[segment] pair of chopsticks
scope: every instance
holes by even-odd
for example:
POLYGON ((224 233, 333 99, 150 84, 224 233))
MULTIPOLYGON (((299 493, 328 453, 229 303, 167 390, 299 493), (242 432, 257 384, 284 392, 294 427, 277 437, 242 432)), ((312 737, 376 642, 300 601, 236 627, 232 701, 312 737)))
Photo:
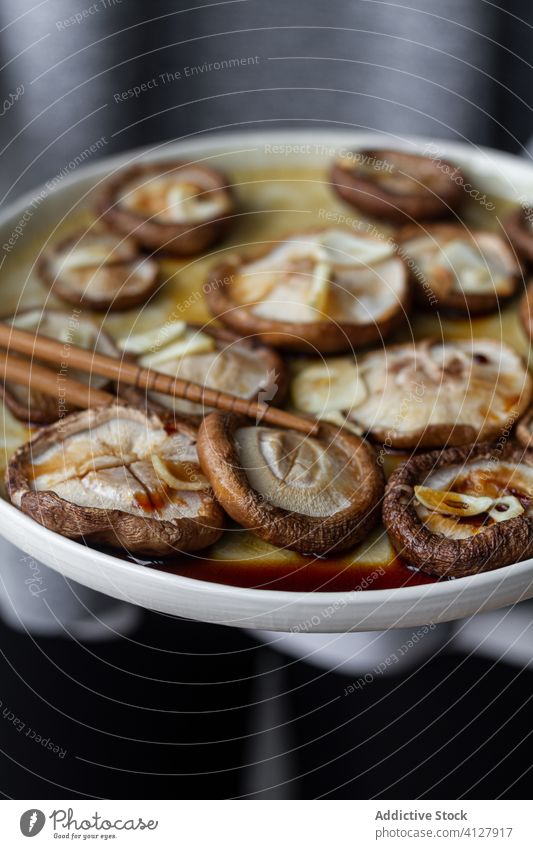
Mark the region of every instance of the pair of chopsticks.
MULTIPOLYGON (((68 364, 71 368, 111 379, 117 383, 127 384, 146 391, 161 393, 222 410, 236 413, 252 419, 314 435, 318 432, 318 424, 274 407, 215 390, 193 382, 174 377, 93 351, 69 344, 68 351, 68 364)), ((0 323, 0 348, 6 349, 7 353, 0 352, 0 378, 31 388, 57 398, 59 385, 71 404, 81 408, 105 405, 115 400, 115 396, 106 391, 92 388, 81 382, 54 372, 34 360, 42 360, 54 364, 57 369, 65 358, 65 347, 62 343, 45 336, 0 323), (14 356, 12 351, 31 357, 31 362, 14 356)))

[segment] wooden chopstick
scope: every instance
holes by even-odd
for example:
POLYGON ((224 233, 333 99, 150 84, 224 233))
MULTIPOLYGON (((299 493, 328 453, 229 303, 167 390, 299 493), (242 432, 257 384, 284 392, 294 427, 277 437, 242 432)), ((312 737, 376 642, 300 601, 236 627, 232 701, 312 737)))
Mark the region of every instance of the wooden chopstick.
POLYGON ((70 405, 84 409, 95 406, 105 405, 114 400, 114 395, 103 390, 92 388, 88 385, 70 378, 58 374, 38 363, 29 361, 0 351, 0 379, 10 381, 16 384, 37 390, 48 396, 64 399, 70 405))
MULTIPOLYGON (((299 431, 311 435, 316 435, 319 427, 318 423, 262 403, 247 400, 231 394, 218 391, 193 382, 174 377, 96 352, 70 344, 66 350, 64 344, 48 337, 26 331, 0 322, 0 347, 15 351, 58 365, 68 357, 69 367, 101 376, 142 389, 184 399, 210 407, 232 412, 260 421, 299 431)), ((91 389, 91 398, 95 391, 91 389)))

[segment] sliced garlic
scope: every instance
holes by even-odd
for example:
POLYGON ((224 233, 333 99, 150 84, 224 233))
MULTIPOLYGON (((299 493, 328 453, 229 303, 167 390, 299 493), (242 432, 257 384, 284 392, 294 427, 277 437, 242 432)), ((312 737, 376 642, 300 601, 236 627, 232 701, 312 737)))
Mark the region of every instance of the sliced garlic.
POLYGON ((514 496, 506 496, 498 499, 494 499, 493 506, 488 512, 490 517, 497 522, 505 521, 516 517, 520 515, 524 512, 524 508, 519 499, 514 496))
POLYGON ((224 209, 224 202, 219 195, 212 198, 204 194, 201 187, 187 183, 176 183, 168 190, 167 195, 168 208, 164 214, 176 222, 182 223, 186 221, 197 222, 216 217, 224 209))
POLYGON ((416 499, 426 508, 444 515, 469 517, 485 513, 492 519, 497 522, 505 521, 518 516, 524 512, 524 508, 519 499, 514 496, 503 496, 495 498, 484 496, 477 497, 451 491, 437 490, 422 486, 414 486, 416 499))
POLYGON ((460 516, 468 517, 478 515, 489 510, 493 505, 493 499, 485 496, 476 497, 450 491, 445 491, 437 490, 422 486, 415 486, 414 490, 416 498, 422 505, 428 509, 445 515, 460 516))
POLYGON ((150 215, 161 222, 174 223, 195 223, 209 220, 225 212, 227 205, 227 197, 223 191, 210 191, 197 183, 170 175, 164 175, 148 181, 144 179, 126 185, 119 199, 120 204, 132 211, 150 215))
POLYGON ((199 472, 189 473, 186 465, 180 464, 173 464, 174 469, 183 471, 184 477, 180 478, 176 477, 170 470, 166 462, 157 454, 151 454, 150 458, 154 469, 159 478, 165 482, 171 488, 180 491, 197 491, 204 490, 209 488, 209 483, 205 477, 199 472))
POLYGON ((192 355, 211 352, 216 350, 216 342, 212 337, 199 331, 189 331, 184 334, 183 338, 153 353, 148 353, 140 359, 140 363, 143 367, 150 368, 155 368, 161 364, 177 359, 192 355))
POLYGON ((114 239, 110 237, 87 234, 86 238, 80 240, 78 244, 69 249, 66 253, 58 257, 56 271, 58 275, 67 272, 92 267, 98 267, 117 262, 125 262, 135 257, 135 249, 131 241, 126 239, 122 240, 118 237, 114 239))
POLYGON ((321 416, 321 420, 338 426, 344 428, 355 435, 360 436, 363 434, 363 429, 347 418, 341 413, 337 411, 326 412, 326 414, 321 416))
POLYGON ((322 318, 326 310, 328 300, 330 285, 329 281, 331 270, 329 263, 320 260, 314 267, 309 294, 309 306, 315 309, 319 313, 318 318, 322 318))
POLYGON ((368 392, 363 378, 353 360, 344 358, 311 365, 303 369, 294 379, 292 385, 292 399, 296 408, 302 411, 321 415, 330 411, 348 411, 359 405, 366 399, 368 392))
POLYGON ((154 348, 160 348, 167 345, 184 335, 187 326, 185 321, 176 321, 167 323, 161 327, 152 329, 142 333, 135 334, 131 334, 118 340, 117 345, 119 349, 127 353, 140 354, 147 352, 154 348))
POLYGON ((330 263, 337 266, 372 265, 389 258, 393 253, 393 244, 385 238, 361 237, 336 228, 324 232, 320 239, 320 244, 326 249, 330 263))

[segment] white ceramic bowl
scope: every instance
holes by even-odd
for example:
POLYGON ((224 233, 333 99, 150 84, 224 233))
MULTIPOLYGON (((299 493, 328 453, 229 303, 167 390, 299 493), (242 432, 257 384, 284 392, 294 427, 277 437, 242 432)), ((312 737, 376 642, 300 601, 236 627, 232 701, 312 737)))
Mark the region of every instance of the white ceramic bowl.
MULTIPOLYGON (((248 589, 196 580, 143 567, 94 550, 47 530, 3 500, 0 504, 0 534, 33 557, 67 577, 96 590, 150 609, 199 620, 243 627, 281 631, 337 632, 379 630, 441 622, 508 605, 533 596, 533 559, 474 576, 438 583, 394 589, 339 593, 327 592, 306 593, 248 589)), ((312 159, 324 161, 323 148, 348 147, 399 146, 397 140, 374 134, 314 131, 296 132, 272 131, 259 134, 218 135, 165 145, 146 154, 146 159, 216 157, 236 154, 252 165, 264 159, 266 146, 279 144, 297 147, 283 159, 289 166, 293 157, 301 165, 303 152, 312 159)), ((438 153, 466 167, 477 187, 504 197, 533 199, 533 168, 520 159, 494 151, 453 143, 438 142, 438 153)), ((103 159, 64 178, 39 204, 28 224, 28 230, 46 213, 70 209, 103 176, 139 154, 125 156, 103 159)), ((38 189, 0 212, 0 245, 6 239, 39 193, 38 189)), ((429 142, 418 139, 409 143, 410 149, 424 149, 429 142)))

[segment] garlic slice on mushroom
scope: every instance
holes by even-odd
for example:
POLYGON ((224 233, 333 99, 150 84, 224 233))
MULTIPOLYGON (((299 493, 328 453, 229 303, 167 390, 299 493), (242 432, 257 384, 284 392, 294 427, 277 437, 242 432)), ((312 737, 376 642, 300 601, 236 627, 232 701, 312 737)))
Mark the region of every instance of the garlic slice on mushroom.
POLYGON ((124 352, 131 354, 142 354, 152 350, 158 350, 164 345, 166 346, 177 339, 181 338, 185 333, 187 326, 185 321, 166 322, 161 328, 155 328, 141 333, 131 334, 118 340, 117 347, 124 352))
POLYGON ((168 486, 179 491, 195 491, 209 489, 209 483, 205 477, 196 470, 192 470, 187 464, 181 464, 173 463, 172 468, 169 468, 169 462, 154 452, 150 458, 155 471, 168 486))
MULTIPOLYGON (((6 405, 19 420, 39 424, 45 424, 55 421, 67 412, 73 410, 62 388, 62 378, 69 377, 88 384, 95 389, 101 389, 109 384, 109 380, 93 373, 89 374, 69 367, 69 345, 76 345, 114 357, 118 355, 114 342, 92 319, 58 310, 36 308, 21 311, 14 316, 3 320, 18 328, 35 332, 59 341, 64 344, 62 362, 58 370, 58 396, 55 398, 45 395, 35 388, 22 387, 8 381, 0 383, 0 393, 6 405)), ((41 362, 35 357, 34 362, 41 362)))
POLYGON ((133 233, 141 245, 152 250, 160 249, 180 255, 194 254, 204 250, 222 235, 228 224, 234 209, 233 199, 225 178, 214 169, 194 163, 175 161, 128 167, 112 177, 106 182, 98 202, 98 210, 113 229, 125 235, 133 233))
POLYGON ((41 430, 33 440, 20 448, 10 460, 6 476, 8 495, 17 507, 48 528, 68 537, 130 550, 139 553, 163 556, 181 551, 195 551, 215 542, 221 535, 224 521, 222 512, 200 472, 196 450, 196 430, 183 422, 177 422, 175 431, 168 435, 159 417, 118 404, 69 415, 59 422, 41 430), (184 469, 183 480, 176 475, 184 469))
POLYGON ((504 496, 497 498, 490 498, 486 496, 476 496, 450 491, 443 491, 424 486, 414 486, 414 492, 417 500, 429 510, 433 510, 444 515, 465 517, 478 516, 484 512, 495 521, 504 521, 520 515, 524 512, 524 508, 516 496, 504 496))
POLYGON ((335 160, 331 173, 332 185, 341 198, 369 215, 395 222, 439 218, 449 215, 459 207, 464 196, 463 191, 464 179, 459 169, 447 160, 395 150, 377 150, 344 151, 335 160))
POLYGON ((364 401, 368 393, 364 380, 353 360, 346 357, 305 366, 294 378, 291 385, 292 400, 296 408, 304 412, 316 414, 319 418, 324 413, 332 411, 351 411, 364 401))
POLYGON ((107 311, 123 310, 145 302, 153 293, 157 285, 158 267, 154 260, 139 256, 137 244, 133 239, 95 231, 89 231, 71 237, 66 241, 52 247, 42 258, 39 265, 39 272, 42 280, 60 299, 76 305, 82 305, 94 310, 107 311))
POLYGON ((186 329, 182 336, 177 340, 152 353, 144 354, 140 359, 140 364, 144 367, 158 369, 162 364, 196 354, 201 354, 211 352, 216 350, 216 344, 214 339, 210 336, 200 331, 194 332, 186 329))
POLYGON ((410 303, 410 288, 404 263, 396 254, 392 243, 376 236, 363 236, 337 227, 291 235, 254 259, 235 257, 213 270, 206 288, 206 296, 212 313, 228 326, 243 334, 255 333, 275 347, 308 351, 336 352, 366 345, 390 333, 403 319, 410 303), (222 287, 220 280, 227 281, 222 287))
POLYGON ((209 479, 219 501, 232 518, 267 542, 305 553, 324 553, 344 550, 364 538, 377 521, 377 508, 382 494, 383 478, 372 452, 359 437, 328 424, 322 424, 319 437, 306 437, 294 431, 255 426, 230 414, 214 413, 204 419, 199 432, 198 450, 202 469, 209 479))
POLYGON ((469 313, 487 312, 497 309, 500 300, 511 297, 516 290, 522 270, 507 242, 497 234, 481 230, 468 230, 462 225, 442 224, 428 227, 421 232, 421 227, 406 228, 403 232, 401 252, 407 255, 418 299, 422 306, 469 313))
POLYGON ((487 512, 494 506, 494 500, 488 497, 478 496, 478 497, 456 492, 436 490, 426 486, 414 486, 414 492, 417 500, 424 506, 430 510, 434 510, 445 515, 460 516, 465 517, 479 515, 480 513, 487 512))
POLYGON ((522 358, 510 347, 488 339, 458 339, 443 342, 427 339, 413 344, 389 346, 386 350, 372 351, 357 358, 357 368, 367 390, 367 396, 350 412, 350 418, 368 434, 372 440, 396 449, 465 444, 495 438, 528 407, 533 393, 533 381, 522 358))
POLYGON ((387 485, 383 508, 383 519, 392 542, 399 555, 431 574, 459 577, 495 568, 533 556, 533 452, 508 442, 495 446, 488 443, 446 449, 442 452, 415 455, 393 472, 387 485))
POLYGON ((506 521, 519 516, 524 513, 524 508, 519 499, 515 496, 506 496, 493 500, 493 505, 489 511, 488 511, 490 518, 497 522, 506 521))

